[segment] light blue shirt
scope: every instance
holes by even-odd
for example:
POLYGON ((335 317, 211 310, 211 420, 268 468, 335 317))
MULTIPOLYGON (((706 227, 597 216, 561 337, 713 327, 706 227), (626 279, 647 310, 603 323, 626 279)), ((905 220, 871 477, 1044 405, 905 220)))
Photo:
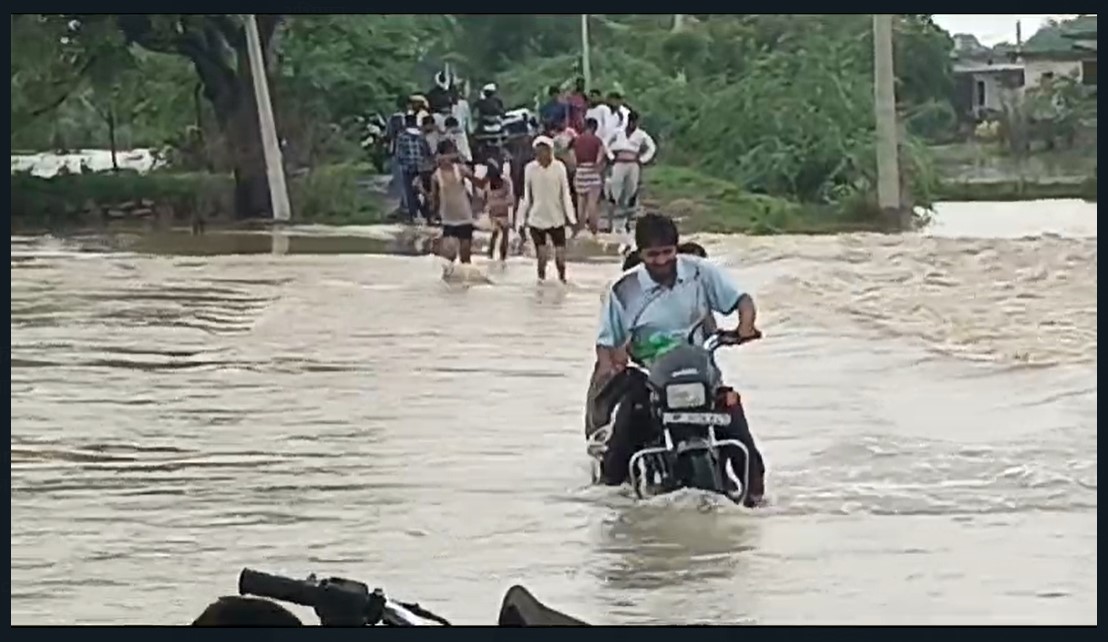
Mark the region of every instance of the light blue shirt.
POLYGON ((743 293, 719 267, 702 258, 688 255, 678 255, 676 280, 672 288, 657 283, 648 274, 645 265, 641 264, 627 271, 612 285, 602 312, 597 345, 603 347, 620 347, 631 341, 631 355, 637 359, 646 361, 674 346, 684 342, 694 326, 713 312, 728 315, 735 311, 743 293))

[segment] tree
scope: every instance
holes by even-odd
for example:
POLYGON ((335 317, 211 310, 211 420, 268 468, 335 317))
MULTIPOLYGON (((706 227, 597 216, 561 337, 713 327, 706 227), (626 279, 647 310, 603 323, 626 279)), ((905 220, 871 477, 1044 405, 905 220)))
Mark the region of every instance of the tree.
POLYGON ((13 135, 55 109, 69 98, 81 85, 89 72, 114 45, 105 41, 104 32, 93 29, 86 29, 87 38, 78 40, 79 29, 77 24, 58 15, 24 14, 11 16, 11 131, 13 135))
POLYGON ((107 127, 113 172, 119 170, 117 155, 118 151, 117 128, 120 118, 126 123, 130 123, 134 115, 143 105, 141 96, 143 92, 139 91, 142 80, 137 64, 126 47, 118 46, 105 51, 90 69, 87 76, 92 89, 81 94, 80 100, 103 120, 107 127))
MULTIPOLYGON (((105 22, 117 27, 127 43, 133 43, 150 51, 183 56, 191 62, 202 83, 204 96, 212 106, 218 128, 227 146, 235 180, 235 208, 237 217, 265 216, 271 211, 260 132, 246 47, 246 38, 241 20, 231 15, 131 14, 127 15, 83 15, 70 17, 83 26, 102 26, 105 22)), ((277 28, 282 19, 280 15, 258 15, 258 26, 268 73, 272 73, 277 28)))
POLYGON ((438 52, 433 51, 439 43, 451 44, 451 19, 441 16, 386 15, 324 15, 288 18, 283 24, 273 93, 283 134, 297 163, 312 164, 319 153, 330 153, 345 140, 347 147, 355 149, 362 133, 356 124, 376 111, 388 112, 396 108, 399 97, 426 90, 431 75, 422 66, 438 52))

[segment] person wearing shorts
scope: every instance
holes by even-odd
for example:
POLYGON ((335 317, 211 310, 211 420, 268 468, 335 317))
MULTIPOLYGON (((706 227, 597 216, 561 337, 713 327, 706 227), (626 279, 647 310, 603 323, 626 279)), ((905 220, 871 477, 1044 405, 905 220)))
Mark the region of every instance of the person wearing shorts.
POLYGON ((484 189, 486 206, 492 228, 492 236, 490 240, 488 251, 488 257, 492 259, 498 246, 499 250, 500 262, 506 261, 510 241, 509 234, 511 227, 511 216, 515 200, 515 195, 508 164, 501 165, 498 160, 492 159, 487 165, 486 183, 484 189))
POLYGON ((567 236, 565 227, 541 228, 531 226, 529 229, 531 239, 537 248, 547 246, 547 242, 554 247, 556 252, 566 247, 567 236))
POLYGON ((452 264, 456 258, 463 264, 471 263, 472 241, 475 221, 469 194, 466 185, 466 180, 472 180, 474 174, 457 158, 457 150, 452 141, 444 140, 438 144, 436 163, 437 167, 431 177, 431 201, 432 209, 442 222, 442 239, 441 256, 452 264))
POLYGON ((599 201, 603 186, 603 168, 608 154, 602 140, 597 134, 599 123, 593 118, 587 118, 585 131, 574 140, 573 151, 575 157, 577 170, 574 177, 576 188, 576 208, 588 229, 595 236, 599 229, 599 201))
POLYGON ((522 196, 516 218, 521 224, 521 233, 523 227, 528 228, 536 249, 537 273, 540 281, 545 280, 549 255, 548 240, 554 247, 554 258, 560 281, 564 283, 566 279, 566 225, 576 225, 577 220, 565 165, 553 157, 554 142, 548 137, 539 135, 532 144, 537 157, 525 167, 522 189, 522 196))

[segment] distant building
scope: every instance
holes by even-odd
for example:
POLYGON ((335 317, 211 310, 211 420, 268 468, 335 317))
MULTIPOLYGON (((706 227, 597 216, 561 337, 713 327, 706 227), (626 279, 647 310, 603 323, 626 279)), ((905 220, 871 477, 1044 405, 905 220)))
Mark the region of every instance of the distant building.
POLYGON ((1014 46, 1002 45, 989 49, 982 47, 973 36, 962 34, 954 36, 955 46, 952 52, 956 91, 955 103, 961 117, 977 121, 1001 110, 1006 102, 1019 97, 1027 87, 1039 86, 1045 81, 1064 76, 1071 76, 1084 85, 1095 86, 1097 82, 1096 29, 1096 16, 1083 16, 1063 24, 1042 29, 1025 43, 1014 46))

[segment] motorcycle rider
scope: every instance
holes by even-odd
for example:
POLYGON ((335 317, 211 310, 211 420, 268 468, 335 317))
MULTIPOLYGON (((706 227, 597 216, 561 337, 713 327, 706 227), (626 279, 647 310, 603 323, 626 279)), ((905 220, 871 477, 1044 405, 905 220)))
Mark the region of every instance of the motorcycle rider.
POLYGON ((473 143, 474 151, 479 159, 488 159, 493 149, 501 147, 505 144, 507 137, 503 129, 505 110, 503 103, 497 93, 497 88, 495 84, 489 83, 482 88, 481 97, 473 106, 474 122, 473 143))
MULTIPOLYGON (((629 357, 646 364, 669 349, 685 341, 693 326, 714 312, 727 315, 737 311, 739 318, 737 332, 740 338, 753 338, 759 335, 755 326, 756 310, 752 297, 740 290, 717 266, 699 257, 679 254, 679 237, 676 225, 668 217, 651 213, 641 217, 636 226, 635 239, 642 263, 623 274, 610 288, 601 316, 596 344, 597 362, 594 381, 607 379, 625 368, 629 357)), ((607 485, 621 485, 628 477, 631 456, 651 439, 652 431, 648 405, 648 391, 643 387, 632 387, 624 395, 614 421, 602 464, 602 478, 607 485)), ((730 408, 732 423, 722 431, 726 437, 740 440, 750 451, 750 487, 747 491, 747 505, 758 505, 764 496, 764 461, 753 440, 740 401, 730 408)))
POLYGON ((452 110, 453 104, 453 99, 451 91, 451 79, 444 71, 439 71, 434 78, 435 86, 430 89, 425 95, 428 101, 429 107, 432 113, 448 113, 452 110))
POLYGON ((474 110, 477 114, 479 123, 484 120, 494 120, 498 123, 505 113, 505 109, 502 101, 497 94, 497 86, 493 83, 489 83, 482 88, 481 97, 474 105, 474 110))

